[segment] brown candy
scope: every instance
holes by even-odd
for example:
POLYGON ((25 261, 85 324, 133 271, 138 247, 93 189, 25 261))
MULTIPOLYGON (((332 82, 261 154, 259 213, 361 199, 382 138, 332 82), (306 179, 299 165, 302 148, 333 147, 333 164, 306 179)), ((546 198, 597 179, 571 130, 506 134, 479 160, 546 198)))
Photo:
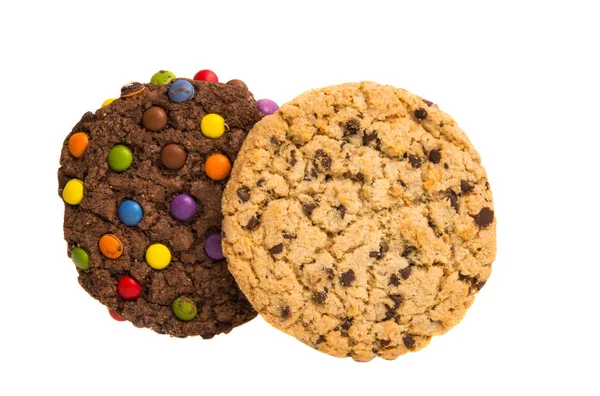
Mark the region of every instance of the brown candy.
POLYGON ((227 84, 239 87, 246 89, 248 89, 247 85, 241 80, 237 79, 233 79, 229 81, 228 80, 227 84))
POLYGON ((186 161, 187 155, 184 149, 180 146, 172 143, 167 145, 162 149, 161 154, 161 160, 164 166, 169 169, 176 170, 182 168, 186 161))
POLYGON ((143 114, 142 119, 142 123, 145 128, 151 131, 156 132, 163 130, 167 125, 168 118, 167 114, 163 108, 157 106, 153 106, 146 110, 143 114))

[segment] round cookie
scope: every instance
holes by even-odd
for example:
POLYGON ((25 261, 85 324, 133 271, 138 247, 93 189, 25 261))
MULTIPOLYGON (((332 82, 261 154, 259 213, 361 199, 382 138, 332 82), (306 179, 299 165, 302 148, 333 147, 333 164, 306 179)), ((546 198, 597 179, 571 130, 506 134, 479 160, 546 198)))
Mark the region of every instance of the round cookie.
POLYGON ((95 113, 87 112, 64 142, 58 171, 59 193, 65 202, 64 231, 69 253, 78 269, 80 285, 91 295, 107 306, 112 317, 129 320, 136 326, 179 337, 195 335, 210 338, 251 320, 256 314, 229 273, 222 255, 214 254, 214 235, 221 232, 221 198, 228 176, 222 166, 218 169, 224 177, 218 180, 209 177, 204 170, 207 159, 218 154, 233 163, 247 133, 263 116, 249 90, 239 85, 175 78, 171 72, 162 71, 153 77, 154 84, 131 83, 122 88, 121 98, 105 102, 95 113), (224 120, 226 130, 217 138, 206 137, 201 130, 202 118, 215 113, 224 120))
POLYGON ((271 324, 318 350, 339 357, 349 356, 359 361, 367 361, 377 356, 389 359, 425 347, 433 336, 445 333, 461 320, 490 275, 495 252, 495 224, 491 191, 478 154, 456 122, 432 103, 404 90, 368 82, 344 84, 306 92, 255 125, 240 153, 224 195, 223 249, 231 272, 255 309, 271 324))

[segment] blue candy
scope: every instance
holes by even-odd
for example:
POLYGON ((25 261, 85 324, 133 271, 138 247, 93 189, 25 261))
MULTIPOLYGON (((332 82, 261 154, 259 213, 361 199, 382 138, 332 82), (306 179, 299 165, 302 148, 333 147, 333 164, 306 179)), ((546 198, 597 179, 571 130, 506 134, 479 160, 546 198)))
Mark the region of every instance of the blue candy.
POLYGON ((194 87, 189 81, 185 80, 176 80, 171 86, 168 91, 169 99, 173 101, 178 103, 183 102, 193 97, 194 93, 194 87))
POLYGON ((118 214, 120 221, 124 224, 128 226, 136 226, 141 220, 143 216, 143 212, 142 208, 140 204, 132 200, 124 200, 120 205, 118 209, 118 214))

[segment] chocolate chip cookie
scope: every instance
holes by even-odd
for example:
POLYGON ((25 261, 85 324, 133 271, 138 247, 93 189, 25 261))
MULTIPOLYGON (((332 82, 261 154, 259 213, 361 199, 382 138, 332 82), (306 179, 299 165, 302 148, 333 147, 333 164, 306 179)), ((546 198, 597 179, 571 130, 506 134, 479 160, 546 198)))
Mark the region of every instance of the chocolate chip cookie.
POLYGON ((231 167, 248 132, 263 116, 246 85, 177 79, 170 72, 160 71, 155 84, 130 83, 123 87, 120 98, 106 101, 95 113, 87 112, 64 142, 58 171, 59 193, 65 202, 64 232, 69 254, 77 267, 80 285, 92 296, 108 307, 114 319, 130 321, 136 326, 179 337, 195 335, 210 338, 251 320, 256 314, 228 271, 221 249, 221 198, 231 167))
POLYGON ((389 359, 425 347, 433 336, 445 333, 461 320, 490 275, 495 253, 495 216, 490 187, 478 154, 454 120, 431 102, 404 90, 368 82, 337 85, 304 93, 256 125, 243 145, 224 195, 223 247, 231 272, 255 309, 271 324, 318 350, 339 357, 349 356, 359 361, 367 361, 377 356, 389 359))

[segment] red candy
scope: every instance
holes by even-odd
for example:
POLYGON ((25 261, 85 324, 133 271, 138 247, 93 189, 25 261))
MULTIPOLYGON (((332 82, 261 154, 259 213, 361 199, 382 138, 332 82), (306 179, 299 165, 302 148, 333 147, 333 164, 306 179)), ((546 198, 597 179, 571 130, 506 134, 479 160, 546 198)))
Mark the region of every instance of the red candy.
POLYGON ((218 82, 218 78, 216 74, 212 71, 207 69, 203 69, 205 70, 201 70, 195 74, 194 79, 195 80, 207 81, 212 82, 218 82))
POLYGON ((112 318, 117 321, 122 322, 127 320, 116 312, 109 309, 109 313, 112 318))
POLYGON ((123 276, 118 282, 117 287, 117 291, 120 297, 125 300, 133 300, 137 299, 140 295, 142 289, 140 285, 135 279, 130 276, 123 276))

